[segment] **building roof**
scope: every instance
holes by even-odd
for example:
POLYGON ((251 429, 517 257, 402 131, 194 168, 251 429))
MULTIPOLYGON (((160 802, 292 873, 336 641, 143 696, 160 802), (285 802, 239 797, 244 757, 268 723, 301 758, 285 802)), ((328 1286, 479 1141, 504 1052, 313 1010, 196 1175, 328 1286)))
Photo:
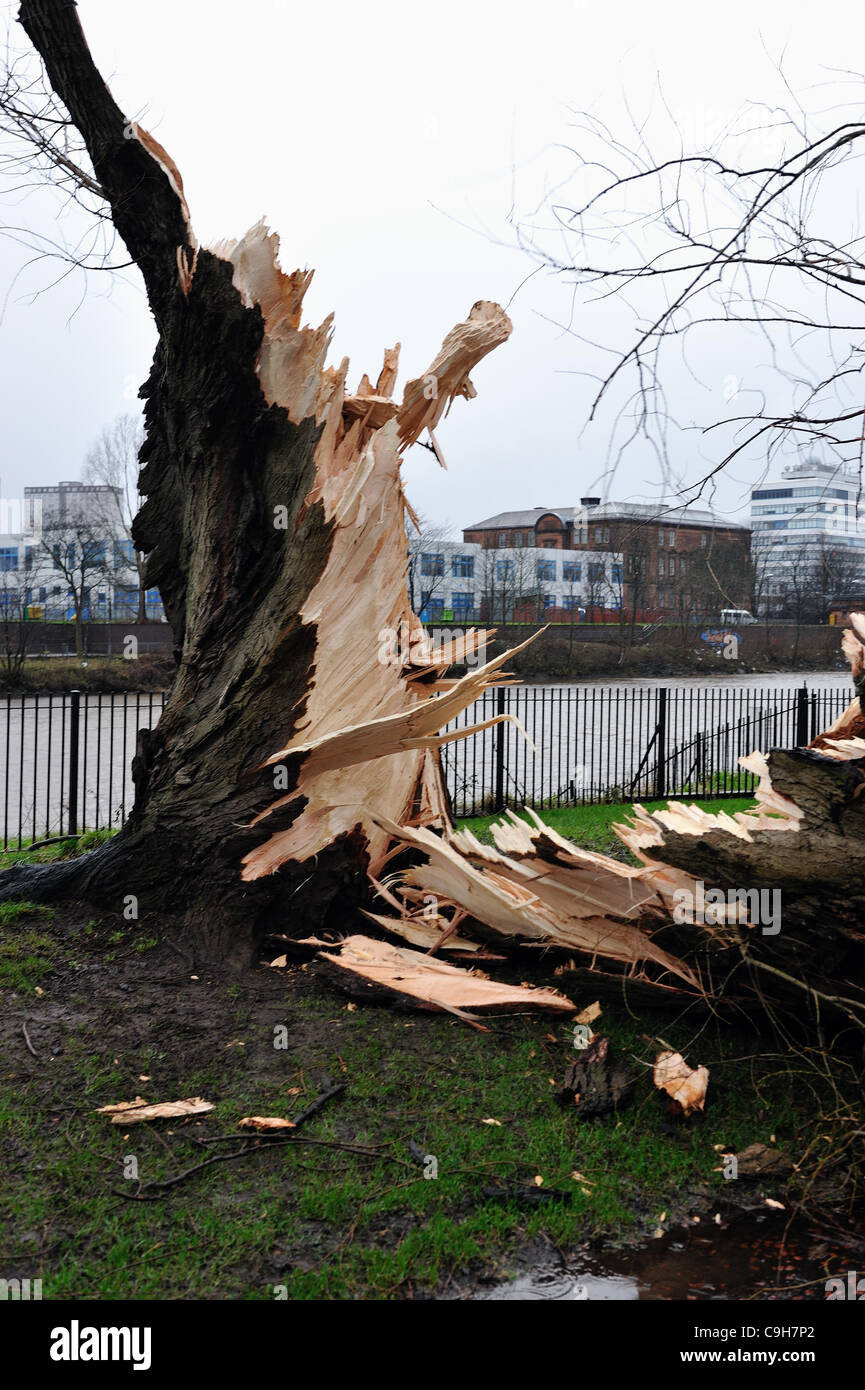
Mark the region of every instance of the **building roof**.
POLYGON ((554 514, 564 521, 573 519, 581 509, 572 507, 568 508, 539 508, 523 511, 504 512, 480 522, 467 526, 464 530, 500 528, 504 529, 533 527, 540 517, 549 514, 554 514))
POLYGON ((656 522, 660 524, 691 525, 744 530, 749 530, 747 524, 727 520, 709 509, 663 503, 643 504, 606 502, 589 508, 577 507, 536 508, 524 511, 504 512, 465 527, 466 532, 472 530, 525 528, 534 526, 539 518, 548 514, 557 515, 563 522, 585 516, 587 522, 621 520, 656 522))

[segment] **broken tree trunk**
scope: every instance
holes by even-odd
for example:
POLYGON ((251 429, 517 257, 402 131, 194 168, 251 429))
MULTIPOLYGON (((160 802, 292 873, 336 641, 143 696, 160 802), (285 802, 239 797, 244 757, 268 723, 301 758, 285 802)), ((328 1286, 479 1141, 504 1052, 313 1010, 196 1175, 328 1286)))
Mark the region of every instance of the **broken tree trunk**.
POLYGON ((643 998, 713 1000, 734 991, 794 1000, 821 1020, 827 1010, 858 1027, 865 1025, 865 850, 865 726, 859 706, 865 686, 865 619, 843 638, 861 699, 811 749, 776 752, 749 764, 763 775, 755 814, 713 817, 681 805, 651 816, 636 807, 636 823, 619 831, 642 864, 637 869, 581 850, 542 824, 502 823, 494 851, 451 829, 437 751, 442 727, 500 676, 504 656, 453 683, 443 677, 455 654, 434 653, 408 603, 404 498, 399 473, 402 452, 437 425, 455 398, 475 395, 468 372, 511 332, 505 312, 483 301, 446 338, 428 371, 394 397, 398 349, 389 349, 374 387, 365 375, 354 393, 347 388, 347 364, 326 366, 331 320, 314 330, 300 324, 309 272, 282 273, 275 238, 261 224, 237 241, 203 249, 195 239, 179 173, 161 145, 119 110, 93 64, 74 7, 65 0, 23 0, 20 17, 86 146, 118 231, 141 270, 159 335, 153 368, 145 386, 144 505, 134 525, 134 543, 148 557, 145 584, 159 586, 173 633, 179 669, 157 730, 141 734, 133 766, 136 794, 131 820, 108 846, 78 861, 6 871, 0 897, 82 897, 120 913, 133 894, 140 913, 181 912, 213 955, 247 957, 256 931, 307 932, 311 926, 346 926, 347 908, 370 904, 372 886, 396 914, 396 934, 430 937, 422 902, 433 899, 436 945, 464 920, 471 935, 578 955, 598 977, 597 992, 624 984, 643 998), (781 929, 767 932, 741 894, 781 891, 781 929), (705 913, 705 888, 722 899, 705 913))
POLYGON ((475 395, 468 372, 512 330, 499 306, 481 301, 447 337, 427 372, 394 398, 398 348, 389 349, 374 389, 365 376, 354 395, 347 386, 348 362, 326 366, 332 320, 315 329, 301 326, 303 298, 312 273, 280 271, 277 240, 261 223, 239 240, 208 249, 197 243, 178 170, 157 141, 120 111, 92 62, 75 7, 62 0, 23 0, 19 16, 86 145, 117 230, 142 273, 159 336, 151 375, 144 386, 146 435, 140 489, 146 500, 134 524, 134 546, 147 554, 146 587, 159 586, 173 634, 178 673, 157 729, 140 733, 133 769, 136 793, 132 817, 115 839, 90 856, 58 866, 17 868, 4 875, 0 896, 79 897, 119 912, 133 894, 139 914, 181 912, 213 956, 248 955, 255 931, 299 923, 307 930, 370 898, 369 878, 381 866, 388 840, 369 808, 415 824, 441 824, 447 809, 436 756, 437 729, 492 681, 501 661, 470 675, 430 708, 445 666, 429 649, 406 592, 406 505, 400 481, 401 453, 441 419, 455 397, 475 395), (388 658, 386 633, 405 629, 413 650, 406 663, 388 658))

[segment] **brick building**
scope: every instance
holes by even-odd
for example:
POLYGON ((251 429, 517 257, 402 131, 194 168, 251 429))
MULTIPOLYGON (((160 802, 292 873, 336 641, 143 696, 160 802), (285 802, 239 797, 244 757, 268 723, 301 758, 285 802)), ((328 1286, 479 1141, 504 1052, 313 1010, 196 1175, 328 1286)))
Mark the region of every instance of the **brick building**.
POLYGON ((723 607, 751 605, 750 531, 747 526, 724 519, 707 508, 608 502, 585 496, 578 507, 544 508, 501 513, 465 528, 464 541, 486 550, 532 548, 572 552, 605 552, 615 556, 621 574, 620 597, 617 606, 646 617, 706 612, 723 607))

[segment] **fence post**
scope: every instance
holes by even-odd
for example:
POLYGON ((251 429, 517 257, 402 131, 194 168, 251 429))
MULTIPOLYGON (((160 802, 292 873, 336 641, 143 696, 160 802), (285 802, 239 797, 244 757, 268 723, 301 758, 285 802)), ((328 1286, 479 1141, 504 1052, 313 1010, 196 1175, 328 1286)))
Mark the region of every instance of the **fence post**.
POLYGON ((74 689, 70 694, 70 728, 68 794, 68 819, 67 834, 78 835, 78 768, 79 744, 80 692, 74 689))
MULTIPOLYGON (((495 808, 497 812, 504 810, 504 776, 505 754, 504 744, 506 723, 501 719, 495 726, 495 808)), ((505 711, 505 698, 506 692, 504 687, 499 687, 496 692, 496 715, 503 715, 505 711)))
POLYGON ((660 688, 658 692, 658 716, 656 729, 657 737, 657 756, 655 786, 655 799, 662 799, 666 794, 666 735, 667 713, 667 698, 668 692, 666 688, 660 688))
POLYGON ((808 688, 804 686, 797 689, 796 714, 796 747, 804 747, 808 742, 808 688))

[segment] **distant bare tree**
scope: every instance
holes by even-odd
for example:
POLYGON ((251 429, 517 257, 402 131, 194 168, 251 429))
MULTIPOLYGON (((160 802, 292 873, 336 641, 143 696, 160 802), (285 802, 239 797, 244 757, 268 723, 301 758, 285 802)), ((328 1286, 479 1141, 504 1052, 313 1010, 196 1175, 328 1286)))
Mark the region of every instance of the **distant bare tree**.
POLYGON ((19 679, 26 659, 31 631, 26 620, 26 608, 24 590, 19 584, 17 575, 3 570, 0 574, 0 630, 2 669, 5 683, 12 686, 19 679))
POLYGON ((601 364, 590 412, 594 419, 605 401, 614 402, 625 436, 620 448, 642 433, 665 463, 669 427, 675 422, 668 393, 671 357, 697 347, 697 334, 710 325, 716 352, 718 329, 735 332, 734 352, 746 335, 758 335, 769 350, 770 364, 752 391, 753 408, 741 409, 747 391, 732 370, 723 389, 727 410, 713 406, 702 428, 725 431, 728 437, 703 478, 680 494, 700 495, 713 477, 744 451, 764 450, 768 461, 780 450, 820 441, 822 453, 858 468, 861 489, 865 408, 865 238, 861 215, 857 162, 865 153, 865 125, 860 91, 847 108, 836 106, 817 131, 806 113, 768 112, 754 102, 739 133, 729 133, 707 151, 683 152, 678 129, 669 158, 650 151, 642 127, 620 137, 589 114, 576 116, 572 174, 538 215, 517 224, 517 240, 536 261, 563 277, 571 288, 571 326, 581 308, 613 295, 634 315, 630 342, 621 342, 621 314, 609 315, 613 336, 603 343, 592 340, 593 360, 601 364))
POLYGON ((412 608, 417 615, 428 608, 433 598, 444 597, 446 585, 447 553, 440 550, 441 543, 452 539, 452 527, 447 523, 438 523, 420 516, 419 521, 420 529, 419 534, 412 524, 407 521, 409 540, 408 588, 412 608), (424 560, 424 556, 441 555, 441 566, 424 560))
POLYGON ((41 535, 32 555, 32 571, 34 579, 41 578, 47 589, 52 577, 60 580, 72 609, 75 632, 76 653, 80 658, 85 652, 84 628, 91 610, 93 585, 101 581, 110 586, 116 578, 117 569, 110 537, 106 536, 99 519, 89 515, 73 514, 65 517, 51 518, 43 523, 41 535))
POLYGON ((87 455, 82 474, 83 482, 110 487, 114 491, 94 495, 93 514, 104 529, 110 542, 119 537, 126 541, 130 560, 130 567, 137 575, 137 621, 146 622, 145 555, 136 549, 133 540, 133 521, 144 500, 138 490, 139 463, 138 456, 144 440, 143 424, 139 418, 130 414, 118 416, 111 425, 105 427, 87 455))

